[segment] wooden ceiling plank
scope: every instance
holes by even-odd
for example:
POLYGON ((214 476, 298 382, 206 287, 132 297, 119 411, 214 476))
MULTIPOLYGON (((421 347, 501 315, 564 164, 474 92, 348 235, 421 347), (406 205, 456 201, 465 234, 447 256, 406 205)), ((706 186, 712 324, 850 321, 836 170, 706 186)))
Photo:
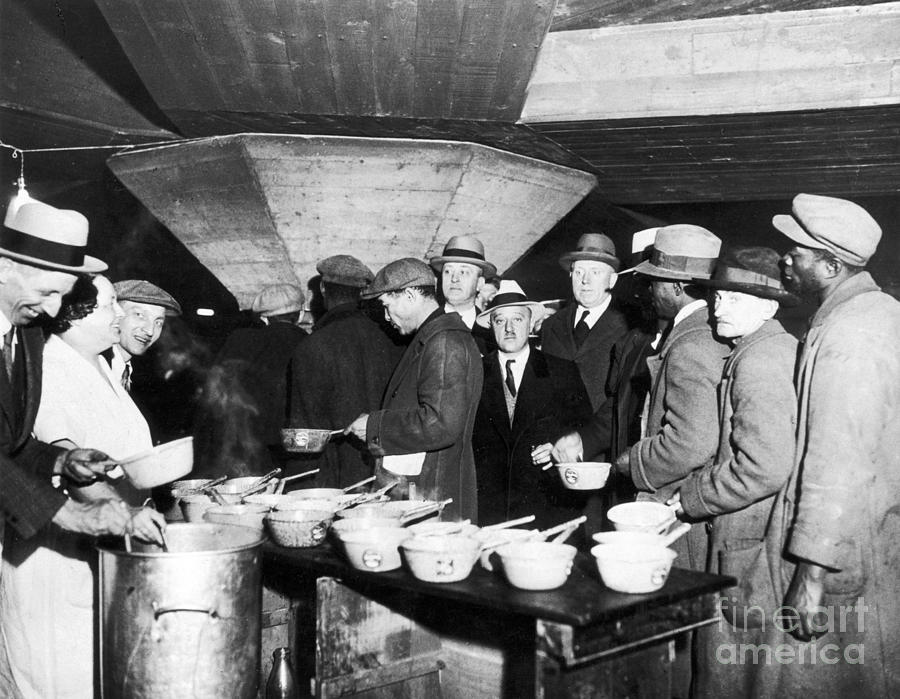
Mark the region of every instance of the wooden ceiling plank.
POLYGON ((391 4, 374 3, 373 14, 374 50, 373 63, 375 102, 375 113, 379 115, 414 115, 416 74, 414 59, 416 44, 417 16, 418 4, 416 0, 397 0, 391 4))
POLYGON ((301 3, 294 0, 275 0, 279 25, 283 27, 286 53, 290 64, 295 98, 300 112, 331 114, 337 113, 337 103, 334 74, 332 68, 325 16, 326 0, 310 0, 301 3))
POLYGON ((464 0, 418 0, 415 58, 415 102, 413 115, 448 116, 450 110, 448 86, 452 83, 455 56, 457 51, 462 27, 464 0))
POLYGON ((340 2, 331 2, 326 5, 325 20, 337 96, 338 113, 371 115, 376 113, 376 102, 373 57, 375 50, 375 38, 373 34, 373 12, 369 0, 344 0, 340 2))

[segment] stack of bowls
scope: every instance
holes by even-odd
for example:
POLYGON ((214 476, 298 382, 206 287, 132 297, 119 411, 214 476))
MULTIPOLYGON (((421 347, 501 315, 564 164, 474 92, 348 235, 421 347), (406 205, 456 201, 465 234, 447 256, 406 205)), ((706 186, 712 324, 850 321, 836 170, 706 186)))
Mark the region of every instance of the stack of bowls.
POLYGON ((556 589, 563 585, 571 572, 577 549, 573 546, 566 544, 535 541, 508 544, 497 549, 497 553, 502 563, 503 570, 510 584, 520 589, 538 591, 556 589))
POLYGON ((607 516, 617 531, 629 531, 661 534, 677 519, 674 510, 665 504, 649 501, 637 501, 618 505, 608 509, 607 516))
POLYGON ((414 577, 422 581, 440 583, 456 582, 465 579, 470 573, 479 556, 481 544, 472 537, 461 534, 450 534, 438 536, 413 536, 402 542, 400 546, 410 570, 414 577))
MULTIPOLYGON (((251 476, 249 477, 241 477, 228 479, 221 484, 215 487, 216 492, 221 496, 226 503, 231 504, 240 504, 242 498, 241 494, 255 484, 259 482, 260 476, 251 476)), ((273 478, 266 483, 265 487, 260 489, 257 493, 273 493, 277 486, 278 482, 278 478, 273 478)))

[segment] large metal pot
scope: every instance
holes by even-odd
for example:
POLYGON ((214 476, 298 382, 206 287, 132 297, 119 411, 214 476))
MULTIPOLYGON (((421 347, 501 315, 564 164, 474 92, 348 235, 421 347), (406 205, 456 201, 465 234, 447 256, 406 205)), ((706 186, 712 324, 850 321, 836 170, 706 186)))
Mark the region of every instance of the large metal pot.
POLYGON ((100 636, 103 696, 107 699, 170 698, 187 699, 233 697, 237 699, 256 697, 260 647, 261 553, 262 533, 246 527, 199 523, 169 525, 166 531, 168 553, 152 545, 134 544, 130 553, 117 546, 100 545, 100 603, 102 612, 100 636))

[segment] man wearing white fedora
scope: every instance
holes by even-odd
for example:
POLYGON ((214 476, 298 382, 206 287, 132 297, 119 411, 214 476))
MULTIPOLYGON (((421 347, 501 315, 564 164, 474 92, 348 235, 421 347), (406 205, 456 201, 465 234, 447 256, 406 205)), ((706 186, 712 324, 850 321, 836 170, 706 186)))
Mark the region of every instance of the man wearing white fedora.
POLYGON ((112 534, 120 535, 130 530, 132 516, 127 508, 106 500, 90 503, 77 503, 51 485, 54 475, 79 483, 92 482, 113 467, 114 463, 104 453, 91 449, 65 449, 40 442, 30 436, 40 398, 43 337, 41 329, 30 324, 43 315, 54 317, 59 312, 62 296, 71 289, 78 273, 98 273, 108 268, 104 262, 84 254, 88 236, 88 220, 78 212, 58 209, 40 202, 30 202, 7 214, 0 236, 0 332, 4 337, 4 367, 0 374, 0 507, 3 517, 0 524, 9 523, 19 537, 29 538, 52 522, 61 528, 90 535, 112 534))
POLYGON ((470 330, 482 356, 492 347, 493 337, 489 330, 475 323, 479 311, 476 305, 476 298, 484 286, 486 278, 494 277, 497 272, 495 265, 486 261, 483 243, 475 236, 453 236, 447 242, 441 255, 433 258, 429 261, 431 266, 439 277, 439 288, 444 300, 444 312, 456 312, 470 330))

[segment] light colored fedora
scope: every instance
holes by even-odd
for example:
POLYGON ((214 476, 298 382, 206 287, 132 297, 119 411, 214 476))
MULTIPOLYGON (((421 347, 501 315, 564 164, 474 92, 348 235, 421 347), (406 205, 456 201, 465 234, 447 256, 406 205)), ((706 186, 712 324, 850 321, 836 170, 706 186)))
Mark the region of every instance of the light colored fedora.
POLYGON ((452 236, 445 245, 442 255, 430 259, 430 266, 440 273, 445 263, 452 262, 472 264, 482 269, 485 277, 495 276, 497 272, 496 266, 485 260, 484 246, 480 240, 473 236, 464 236, 452 236))
POLYGON ((560 265, 568 271, 574 261, 584 260, 602 262, 609 265, 617 272, 620 267, 620 261, 616 254, 615 244, 609 237, 601 233, 585 233, 579 239, 575 250, 563 254, 559 259, 560 265))
POLYGON ((0 255, 38 267, 75 273, 98 273, 107 270, 107 264, 96 258, 84 254, 88 238, 88 220, 81 214, 73 210, 64 210, 36 201, 21 205, 12 215, 7 215, 0 236, 0 255))
POLYGON ((531 322, 532 326, 545 315, 547 309, 540 303, 529 300, 518 283, 513 280, 501 280, 499 289, 485 310, 476 317, 476 323, 480 326, 486 328, 490 326, 490 316, 493 311, 501 307, 523 306, 531 309, 531 322))
POLYGON ((659 228, 656 234, 655 242, 648 259, 633 268, 635 273, 660 279, 682 281, 710 278, 721 249, 721 240, 707 229, 691 224, 676 224, 659 228))

